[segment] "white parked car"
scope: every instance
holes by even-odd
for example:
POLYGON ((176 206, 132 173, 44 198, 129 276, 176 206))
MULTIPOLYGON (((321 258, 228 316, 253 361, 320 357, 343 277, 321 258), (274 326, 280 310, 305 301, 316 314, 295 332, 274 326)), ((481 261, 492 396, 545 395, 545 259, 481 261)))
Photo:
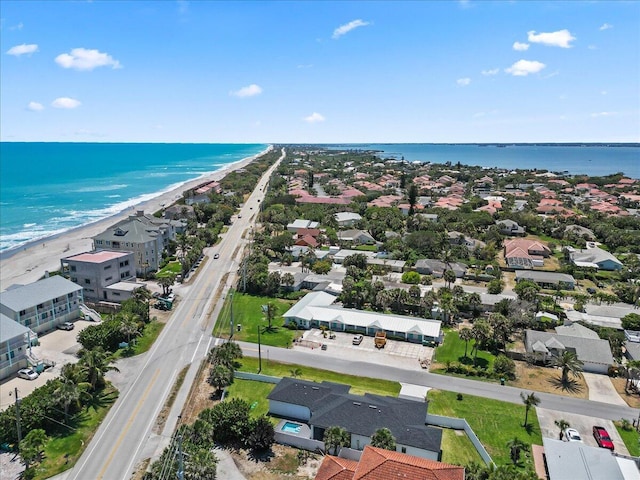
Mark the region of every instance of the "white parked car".
POLYGON ((568 428, 563 431, 565 432, 564 433, 563 440, 569 442, 579 442, 583 443, 580 435, 577 430, 576 430, 572 428, 568 428))
POLYGON ((29 368, 23 368, 25 369, 20 369, 18 372, 18 377, 21 378, 28 380, 34 380, 38 378, 39 374, 33 370, 29 368))

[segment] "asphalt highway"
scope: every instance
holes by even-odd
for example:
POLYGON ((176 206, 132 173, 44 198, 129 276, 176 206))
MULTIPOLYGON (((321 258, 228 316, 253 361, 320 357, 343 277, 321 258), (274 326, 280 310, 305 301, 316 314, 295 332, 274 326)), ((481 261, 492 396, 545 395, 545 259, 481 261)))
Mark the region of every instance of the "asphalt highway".
POLYGON ((186 295, 178 304, 173 314, 152 348, 146 355, 144 362, 127 386, 120 392, 120 396, 104 420, 85 451, 66 478, 73 480, 128 480, 149 440, 155 422, 179 373, 184 367, 205 357, 213 340, 211 336, 214 320, 210 315, 217 292, 227 273, 238 270, 239 246, 243 245, 253 224, 270 175, 280 162, 276 162, 264 175, 219 244, 209 250, 209 255, 186 295), (215 253, 219 253, 219 259, 212 258, 215 253))

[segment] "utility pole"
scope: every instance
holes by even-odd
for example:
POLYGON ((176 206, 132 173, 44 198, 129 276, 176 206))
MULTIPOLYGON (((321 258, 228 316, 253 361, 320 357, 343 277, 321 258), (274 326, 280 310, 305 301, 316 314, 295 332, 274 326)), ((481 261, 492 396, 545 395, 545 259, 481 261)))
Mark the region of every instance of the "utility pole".
POLYGON ((20 418, 20 404, 18 396, 18 391, 17 386, 14 391, 15 393, 16 416, 16 420, 17 434, 18 444, 20 444, 22 437, 20 418))
POLYGON ((262 326, 258 325, 258 346, 259 362, 259 366, 258 373, 261 373, 261 365, 262 361, 261 352, 261 327, 262 326))
POLYGON ((182 435, 178 435, 178 467, 177 474, 178 480, 184 480, 184 454, 182 448, 182 435))
POLYGON ((230 297, 230 336, 229 340, 231 341, 234 331, 233 307, 233 291, 230 291, 229 295, 230 297))

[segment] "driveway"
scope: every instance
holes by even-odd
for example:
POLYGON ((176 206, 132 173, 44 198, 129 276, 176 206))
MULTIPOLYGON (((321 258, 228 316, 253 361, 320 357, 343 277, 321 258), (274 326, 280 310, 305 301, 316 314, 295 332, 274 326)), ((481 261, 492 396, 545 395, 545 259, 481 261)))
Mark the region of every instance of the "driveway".
POLYGON ((42 372, 38 378, 31 381, 13 377, 3 383, 0 387, 0 411, 5 409, 15 401, 14 392, 17 387, 20 398, 24 398, 37 388, 43 385, 48 381, 59 376, 62 366, 67 363, 74 363, 78 360, 76 353, 81 347, 77 342, 77 334, 87 327, 96 323, 83 320, 78 320, 74 322, 74 330, 69 331, 55 330, 39 337, 40 346, 32 347, 32 355, 41 360, 53 362, 54 366, 42 372))
POLYGON ((589 400, 591 400, 618 405, 627 406, 626 402, 621 398, 615 389, 609 377, 605 375, 584 372, 583 375, 588 386, 589 394, 589 400))
POLYGON ((616 452, 622 454, 629 455, 628 451, 611 420, 600 419, 588 416, 552 410, 536 407, 539 422, 542 436, 548 438, 559 439, 559 428, 553 423, 557 420, 563 419, 569 423, 571 428, 577 429, 585 445, 596 447, 598 446, 592 433, 592 427, 596 424, 605 428, 613 440, 616 452))

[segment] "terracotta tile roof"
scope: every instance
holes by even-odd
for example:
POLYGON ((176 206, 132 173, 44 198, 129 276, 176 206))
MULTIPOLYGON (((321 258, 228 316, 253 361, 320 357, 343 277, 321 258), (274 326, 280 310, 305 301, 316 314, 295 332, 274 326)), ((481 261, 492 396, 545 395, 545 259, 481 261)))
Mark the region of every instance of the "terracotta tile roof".
POLYGON ((405 480, 464 480, 465 474, 465 467, 455 466, 415 456, 368 446, 366 446, 353 476, 353 480, 388 480, 398 478, 405 480))
POLYGON ((333 456, 327 454, 324 458, 316 475, 315 480, 352 480, 356 469, 358 465, 358 462, 351 460, 333 456))

